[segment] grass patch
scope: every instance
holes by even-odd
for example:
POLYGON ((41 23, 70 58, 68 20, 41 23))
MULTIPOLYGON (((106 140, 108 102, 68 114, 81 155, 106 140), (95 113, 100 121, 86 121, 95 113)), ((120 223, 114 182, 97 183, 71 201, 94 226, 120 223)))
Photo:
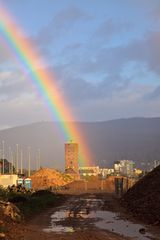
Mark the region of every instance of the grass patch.
POLYGON ((30 216, 33 215, 37 214, 46 209, 51 207, 60 205, 64 200, 64 196, 60 195, 58 195, 51 193, 47 193, 44 195, 31 195, 26 202, 20 202, 17 204, 16 204, 18 208, 19 208, 21 212, 24 216, 25 218, 30 216))
POLYGON ((55 194, 50 191, 46 190, 42 190, 31 193, 32 192, 9 192, 2 188, 0 188, 0 199, 4 201, 8 201, 11 202, 17 206, 20 210, 24 218, 27 218, 33 215, 35 215, 41 212, 46 209, 51 207, 58 206, 64 202, 66 198, 64 195, 56 194, 55 194))

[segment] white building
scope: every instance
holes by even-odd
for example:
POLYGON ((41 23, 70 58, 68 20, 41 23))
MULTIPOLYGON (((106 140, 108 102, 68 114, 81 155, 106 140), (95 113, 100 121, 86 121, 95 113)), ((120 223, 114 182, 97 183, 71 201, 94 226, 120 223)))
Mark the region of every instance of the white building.
POLYGON ((100 172, 101 176, 105 178, 106 177, 110 175, 113 175, 114 173, 114 169, 112 168, 103 168, 99 170, 101 171, 100 172))
POLYGON ((92 176, 98 176, 100 172, 100 170, 99 166, 94 166, 92 167, 79 167, 79 173, 81 177, 92 176))
POLYGON ((0 173, 0 185, 4 187, 5 188, 7 188, 10 184, 10 186, 15 185, 16 186, 17 185, 18 175, 16 174, 3 174, 1 175, 0 173))
POLYGON ((129 177, 134 175, 134 169, 135 163, 131 160, 122 160, 115 162, 114 165, 115 174, 121 174, 119 175, 129 176, 129 177))

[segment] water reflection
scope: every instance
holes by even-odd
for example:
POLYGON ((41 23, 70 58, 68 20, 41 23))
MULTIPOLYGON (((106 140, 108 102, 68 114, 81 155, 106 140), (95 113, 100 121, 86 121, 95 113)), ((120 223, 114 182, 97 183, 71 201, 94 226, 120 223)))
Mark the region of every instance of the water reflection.
POLYGON ((47 232, 51 232, 64 233, 62 232, 72 233, 75 231, 79 231, 84 230, 91 227, 96 227, 101 229, 110 231, 127 237, 131 237, 131 239, 137 239, 141 240, 156 239, 151 234, 147 233, 146 228, 144 232, 143 230, 143 234, 138 230, 143 229, 146 227, 139 224, 135 224, 127 220, 121 219, 120 214, 108 211, 104 211, 100 210, 102 205, 102 201, 98 199, 83 199, 83 201, 78 201, 74 207, 70 204, 66 207, 61 208, 56 212, 51 215, 50 226, 43 231, 47 232))
POLYGON ((97 217, 99 220, 100 221, 95 221, 95 226, 101 229, 108 230, 119 234, 124 236, 131 237, 134 239, 138 239, 142 240, 151 239, 153 236, 145 231, 143 234, 143 235, 138 231, 141 229, 145 229, 143 225, 133 223, 127 220, 121 219, 117 213, 106 211, 96 211, 96 217, 94 213, 92 216, 93 218, 97 217))

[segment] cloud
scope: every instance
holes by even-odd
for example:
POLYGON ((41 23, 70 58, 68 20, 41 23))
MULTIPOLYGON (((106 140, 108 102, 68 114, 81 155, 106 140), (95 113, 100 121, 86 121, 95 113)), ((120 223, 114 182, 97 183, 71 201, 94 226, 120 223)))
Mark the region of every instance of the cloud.
POLYGON ((42 28, 37 35, 37 36, 34 37, 34 41, 36 41, 39 47, 42 46, 44 47, 45 46, 49 44, 51 44, 56 40, 63 36, 63 37, 71 31, 75 24, 80 21, 86 21, 89 17, 85 12, 74 6, 69 6, 68 8, 60 12, 54 17, 53 18, 48 25, 42 28))
MULTIPOLYGON (((94 102, 110 98, 113 99, 116 95, 120 96, 128 92, 134 96, 138 91, 138 98, 133 98, 136 104, 141 101, 142 102, 147 101, 144 97, 151 93, 156 96, 160 94, 160 91, 158 87, 153 93, 153 87, 151 83, 146 83, 153 78, 157 78, 160 72, 159 64, 160 54, 159 41, 160 43, 160 32, 149 31, 142 37, 137 39, 133 39, 128 44, 120 46, 107 48, 102 45, 94 51, 91 46, 86 52, 81 49, 82 54, 77 53, 77 57, 71 58, 67 58, 66 64, 60 64, 55 67, 53 67, 56 73, 61 88, 70 100, 71 104, 76 105, 76 104, 83 105, 88 102, 94 102), (134 62, 134 67, 129 72, 128 66, 134 62), (137 84, 134 89, 131 83, 136 80, 137 84), (146 82, 144 85, 141 77, 146 78, 146 82)), ((74 56, 78 50, 79 52, 79 45, 82 49, 84 46, 77 43, 78 49, 75 48, 74 56)))
POLYGON ((79 60, 75 61, 75 64, 74 66, 77 70, 78 68, 84 73, 97 73, 95 72, 108 73, 110 74, 115 73, 120 73, 123 67, 127 64, 132 61, 139 62, 146 64, 149 70, 159 74, 160 72, 159 64, 160 54, 160 49, 159 45, 160 39, 160 32, 148 32, 143 38, 139 39, 133 40, 126 45, 124 46, 120 46, 108 48, 102 46, 94 52, 93 52, 91 48, 90 52, 86 58, 84 57, 83 61, 79 60))
MULTIPOLYGON (((137 115, 150 113, 147 105, 151 100, 160 98, 160 87, 154 87, 142 82, 141 76, 145 74, 146 80, 151 79, 150 73, 154 73, 157 79, 160 72, 159 64, 160 54, 159 42, 160 44, 160 33, 158 29, 149 30, 153 22, 141 22, 137 25, 138 20, 132 21, 133 19, 122 20, 118 17, 102 16, 94 15, 95 19, 90 17, 91 11, 86 11, 74 6, 69 6, 54 16, 49 23, 40 30, 37 35, 31 37, 30 39, 36 42, 36 45, 41 54, 48 57, 48 61, 44 67, 56 75, 56 81, 61 93, 65 95, 69 100, 70 105, 75 109, 76 115, 87 119, 96 118, 111 118, 118 117, 129 114, 131 115, 137 113, 137 115), (131 64, 135 65, 132 69, 128 68, 131 64), (132 87, 135 80, 136 84, 132 87), (146 73, 143 73, 144 69, 146 73)), ((29 75, 25 76, 17 68, 13 70, 0 71, 0 103, 2 107, 4 106, 12 112, 9 103, 18 115, 20 112, 25 115, 29 114, 29 105, 31 109, 31 119, 38 119, 33 110, 39 111, 39 117, 43 118, 40 101, 36 97, 36 92, 28 82, 29 75), (37 102, 37 105, 32 105, 31 101, 37 102), (27 109, 27 114, 23 112, 27 109)), ((144 5, 142 17, 145 15, 146 19, 151 13, 150 6, 154 4, 147 0, 147 7, 144 0, 140 4, 137 0, 133 3, 124 2, 134 6, 133 13, 140 5, 139 13, 144 5)), ((10 54, 0 46, 1 56, 0 55, 1 70, 4 65, 10 61, 10 54)), ((152 100, 153 115, 156 111, 152 100)))
POLYGON ((29 82, 29 76, 25 75, 21 70, 11 69, 13 70, 4 70, 0 72, 0 95, 4 97, 0 100, 3 101, 8 101, 8 99, 12 99, 16 98, 22 94, 25 93, 33 91, 33 88, 29 82))
POLYGON ((155 90, 152 90, 148 93, 144 95, 144 99, 148 101, 159 101, 160 99, 160 86, 157 87, 153 89, 155 90))
POLYGON ((117 22, 113 20, 115 19, 108 19, 99 25, 95 31, 92 36, 92 44, 102 43, 100 44, 107 45, 113 38, 114 37, 118 37, 118 35, 124 36, 124 33, 130 32, 132 28, 132 32, 133 30, 133 23, 132 23, 128 21, 121 21, 117 22))
POLYGON ((3 40, 1 35, 0 40, 0 63, 2 64, 7 63, 12 60, 12 59, 9 49, 4 40, 4 38, 3 40))
POLYGON ((71 70, 71 66, 65 65, 61 65, 63 66, 58 65, 54 70, 56 74, 56 78, 58 82, 59 86, 62 91, 62 92, 69 100, 71 105, 84 104, 85 104, 85 102, 94 100, 95 101, 99 99, 103 99, 107 98, 112 97, 118 92, 129 87, 130 81, 128 78, 123 78, 119 75, 118 74, 106 75, 105 77, 98 79, 94 82, 87 79, 87 76, 78 76, 77 74, 70 71, 67 69, 70 68, 71 70))
POLYGON ((44 120, 51 120, 50 116, 49 115, 45 106, 40 99, 36 98, 34 94, 32 93, 24 93, 20 95, 22 96, 18 96, 14 98, 9 99, 6 101, 0 101, 1 116, 1 120, 0 127, 1 128, 6 125, 9 127, 10 126, 21 125, 30 122, 44 120))

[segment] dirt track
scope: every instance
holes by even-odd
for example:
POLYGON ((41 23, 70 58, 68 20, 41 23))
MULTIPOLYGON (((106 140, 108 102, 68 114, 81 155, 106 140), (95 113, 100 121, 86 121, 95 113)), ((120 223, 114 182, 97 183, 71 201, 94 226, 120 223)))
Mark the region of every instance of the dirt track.
POLYGON ((95 240, 125 240, 130 239, 118 235, 114 233, 100 230, 93 226, 91 222, 91 219, 85 218, 81 221, 82 220, 81 215, 83 211, 83 209, 86 213, 86 215, 91 211, 95 210, 102 207, 101 201, 99 201, 99 204, 93 204, 89 206, 88 203, 87 203, 78 197, 74 197, 67 202, 66 205, 56 209, 51 209, 44 213, 43 213, 32 220, 27 226, 25 234, 25 240, 36 240, 34 239, 43 240, 47 240, 51 239, 60 240, 95 240), (76 228, 75 232, 65 232, 61 233, 49 232, 44 232, 43 229, 50 225, 50 215, 57 210, 61 210, 63 212, 64 208, 68 207, 67 218, 64 220, 57 221, 60 225, 73 227, 75 230, 76 228))
MULTIPOLYGON (((27 240, 48 240, 52 239, 59 240, 103 240, 101 239, 108 240, 121 240, 134 239, 116 234, 113 229, 109 231, 97 228, 94 224, 95 220, 91 216, 90 214, 100 210, 104 211, 104 203, 108 203, 107 204, 106 208, 108 208, 112 211, 120 211, 119 207, 117 203, 111 196, 105 197, 100 196, 96 196, 96 200, 94 195, 88 195, 84 196, 78 196, 70 198, 64 205, 55 209, 55 208, 42 213, 38 216, 28 223, 24 230, 23 237, 22 239, 27 240), (52 221, 50 216, 52 215, 52 221), (57 230, 57 227, 61 227, 57 230), (103 198, 105 198, 105 202, 103 198)), ((142 235, 142 237, 136 239, 144 239, 142 235)), ((160 239, 158 238, 152 238, 155 239, 160 239)))

